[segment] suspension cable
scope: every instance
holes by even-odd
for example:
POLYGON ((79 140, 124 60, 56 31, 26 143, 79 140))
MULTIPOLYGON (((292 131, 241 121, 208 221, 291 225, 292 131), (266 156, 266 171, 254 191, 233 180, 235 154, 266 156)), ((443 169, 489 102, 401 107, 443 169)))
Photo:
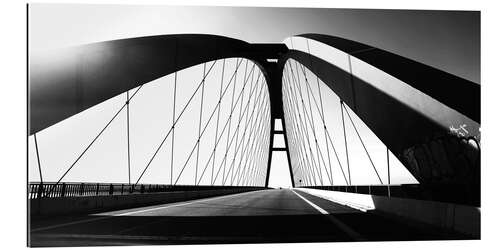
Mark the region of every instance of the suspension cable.
MULTIPOLYGON (((220 135, 215 144, 214 149, 219 144, 225 131, 229 124, 230 120, 229 118, 228 118, 225 123, 220 135)), ((212 159, 212 157, 215 157, 215 150, 213 150, 204 168, 199 180, 198 179, 198 183, 200 183, 203 176, 204 175, 209 163, 212 159)), ((243 94, 243 89, 238 95, 236 102, 237 103, 238 103, 243 94)), ((233 106, 233 107, 230 111, 229 117, 230 116, 231 117, 236 107, 237 106, 233 106)), ((226 92, 230 85, 232 80, 232 78, 231 78, 223 94, 226 92)), ((217 178, 218 174, 220 170, 220 165, 216 176, 213 180, 214 183, 217 178)), ((244 86, 246 85, 247 81, 250 78, 247 78, 244 82, 244 86)), ((255 69, 255 64, 252 69, 252 70, 255 69)), ((238 124, 239 126, 239 121, 238 124)), ((227 150, 226 153, 227 155, 227 150)), ((222 164, 223 160, 221 163, 222 164)))
MULTIPOLYGON (((170 183, 172 186, 173 182, 173 175, 174 155, 174 148, 175 128, 176 122, 175 124, 176 102, 177 82, 177 72, 178 74, 177 70, 174 74, 174 83, 173 104, 172 121, 172 125, 171 129, 172 133, 171 144, 171 154, 170 175, 170 183)), ((156 151, 155 153, 150 162, 152 162, 152 160, 156 155, 156 151)), ((136 183, 137 184, 139 180, 142 176, 142 173, 141 175, 136 183)), ((204 79, 203 77, 202 84, 204 79)))
POLYGON ((344 109, 345 109, 346 113, 348 116, 349 120, 350 120, 353 127, 354 128, 357 135, 367 155, 374 170, 381 184, 383 184, 383 183, 374 164, 368 151, 353 121, 349 113, 343 104, 341 104, 344 109))
POLYGON ((42 187, 43 185, 43 179, 41 167, 39 153, 38 145, 37 140, 36 133, 34 133, 34 139, 36 152, 38 167, 40 179, 40 183, 42 187))
MULTIPOLYGON (((214 141, 214 145, 217 141, 218 133, 219 122, 220 116, 220 104, 222 100, 223 79, 223 76, 222 75, 220 85, 219 96, 217 112, 217 118, 215 134, 214 141)), ((211 180, 210 182, 212 186, 213 178, 213 166, 215 163, 216 158, 215 157, 216 146, 217 145, 215 145, 213 151, 214 157, 213 156, 212 172, 211 180)), ((238 69, 236 66, 235 69, 234 73, 235 75, 238 69)), ((235 65, 239 64, 238 63, 238 59, 236 59, 236 61, 235 65)), ((231 84, 231 81, 229 81, 228 86, 231 84)))
MULTIPOLYGON (((64 173, 52 187, 47 194, 48 196, 53 190, 69 172, 94 143, 108 127, 112 122, 125 107, 126 107, 127 103, 126 103, 121 106, 121 107, 103 128, 80 154, 77 158, 64 173)), ((140 85, 130 98, 129 101, 135 96, 142 87, 144 85, 140 85)))
MULTIPOLYGON (((306 147, 305 142, 305 140, 299 140, 303 143, 299 143, 300 147, 299 148, 302 153, 303 157, 308 163, 309 164, 305 164, 306 168, 307 169, 309 173, 310 174, 306 175, 311 177, 315 185, 317 185, 316 180, 314 169, 311 164, 308 156, 306 147)), ((298 105, 296 101, 295 101, 291 103, 295 104, 296 105, 289 105, 295 110, 291 113, 293 114, 297 114, 299 119, 295 118, 293 119, 296 130, 293 130, 300 134, 300 136, 296 136, 298 140, 298 138, 303 138, 305 137, 302 132, 302 128, 298 123, 297 121, 300 121, 303 125, 300 112, 296 111, 299 109, 298 105)), ((288 68, 290 68, 287 72, 286 77, 287 75, 288 89, 291 97, 290 102, 293 100, 291 99, 297 100, 297 96, 294 92, 293 83, 290 79, 291 69, 290 62, 289 64, 288 62, 288 68)), ((293 73, 292 76, 293 78, 293 73)))
MULTIPOLYGON (((242 140, 246 140, 245 139, 247 135, 247 142, 243 148, 239 163, 238 162, 237 173, 231 180, 231 186, 233 183, 233 181, 237 180, 241 174, 239 171, 240 171, 240 167, 244 157, 248 155, 244 152, 248 152, 249 146, 248 148, 251 138, 251 136, 253 132, 253 130, 252 130, 247 133, 247 130, 244 130, 242 140)), ((250 119, 248 116, 249 112, 245 112, 245 124, 252 124, 251 122, 253 119, 253 115, 254 113, 251 114, 250 119)), ((254 95, 250 95, 247 102, 246 106, 249 106, 250 103, 253 96, 254 95)), ((260 74, 259 74, 254 86, 254 88, 257 88, 259 79, 260 79, 260 74)), ((252 77, 252 86, 253 84, 253 75, 252 77)), ((262 87, 261 90, 259 93, 262 93, 262 87)))
MULTIPOLYGON (((242 125, 241 121, 242 121, 243 116, 248 109, 249 105, 246 105, 244 110, 245 110, 243 115, 240 115, 240 117, 238 120, 238 124, 236 130, 231 139, 229 144, 229 148, 226 149, 226 153, 225 153, 223 161, 227 160, 227 154, 229 149, 233 143, 234 139, 238 137, 240 125, 242 125)), ((231 165, 228 171, 228 175, 224 176, 222 176, 223 186, 225 183, 225 179, 226 181, 229 176, 229 172, 233 169, 235 157, 234 157, 231 165)), ((244 143, 241 140, 239 144, 238 144, 237 140, 235 144, 234 156, 239 152, 240 146, 244 143)), ((217 172, 215 179, 217 179, 222 165, 222 161, 220 167, 219 165, 219 169, 217 172)), ((243 130, 246 131, 248 127, 249 124, 245 124, 243 130)), ((253 108, 251 117, 253 117, 253 112, 255 109, 255 105, 253 108)), ((252 90, 251 92, 252 92, 256 89, 256 85, 252 90)), ((263 91, 259 92, 259 97, 262 92, 263 91)))
MULTIPOLYGON (((249 149, 250 153, 249 154, 247 150, 247 152, 245 161, 243 169, 241 173, 237 179, 236 185, 237 185, 241 182, 240 181, 243 176, 248 170, 248 165, 247 165, 249 157, 251 152, 253 152, 255 148, 254 147, 258 132, 262 132, 262 125, 263 125, 262 121, 262 117, 261 115, 259 120, 259 116, 255 116, 255 120, 252 124, 256 126, 252 126, 257 128, 257 130, 254 130, 253 133, 249 133, 249 135, 247 145, 250 143, 250 139, 252 139, 252 143, 249 149), (255 125, 255 123, 259 123, 257 124, 255 125)), ((265 102, 266 98, 262 100, 265 102)), ((260 113, 259 111, 256 113, 260 113)), ((259 106, 262 107, 262 105, 259 106)), ((250 118, 253 119, 253 117, 250 118)), ((241 165, 241 160, 240 163, 241 165)))
MULTIPOLYGON (((243 109, 243 105, 240 105, 240 112, 238 120, 238 124, 236 130, 236 131, 233 135, 229 144, 229 149, 234 141, 236 141, 234 150, 233 158, 230 166, 228 171, 228 175, 222 177, 223 185, 224 185, 226 180, 231 176, 230 179, 233 179, 235 175, 234 172, 234 165, 236 157, 240 151, 239 149, 245 147, 241 147, 244 141, 243 139, 249 125, 249 123, 246 123, 243 125, 242 121, 244 116, 248 113, 249 103, 247 103, 244 108, 243 114, 241 114, 241 109, 243 109), (243 135, 242 139, 238 144, 239 131, 242 126, 240 125, 244 126, 243 131, 243 135), (230 172, 233 174, 229 174, 230 172), (236 136, 236 140, 235 139, 236 136)), ((254 93, 257 88, 257 84, 250 88, 249 98, 253 96, 254 93)), ((253 106, 251 117, 252 117, 257 105, 253 106)), ((227 155, 228 149, 227 149, 224 160, 227 160, 227 155)), ((258 97, 260 97, 263 89, 259 91, 258 97)), ((250 128, 250 133, 255 128, 250 128)), ((244 102, 243 98, 240 104, 244 102)), ((218 171, 220 171, 220 166, 218 171)), ((250 79, 250 74, 249 77, 250 79)), ((243 150, 242 153, 243 155, 243 150)), ((217 175, 218 177, 218 172, 217 175)))
MULTIPOLYGON (((176 124, 182 116, 189 105, 193 99, 195 95, 201 86, 201 80, 200 83, 197 87, 194 92, 189 99, 173 123, 172 126, 167 133, 157 148, 155 152, 148 162, 146 166, 143 170, 141 174, 135 184, 136 186, 146 171, 149 167, 151 163, 156 156, 159 151, 168 137, 171 133, 176 124)), ((210 73, 217 61, 214 61, 214 62, 209 69, 207 73, 202 80, 203 81, 210 73)), ((173 162, 172 159, 171 162, 173 162)), ((172 173, 172 168, 171 171, 172 173)))
MULTIPOLYGON (((211 114, 210 117, 207 122, 203 129, 199 139, 202 137, 205 132, 210 122, 214 115, 216 110, 221 107, 220 106, 221 103, 219 99, 219 101, 214 109, 211 114)), ((176 184, 182 174, 190 158, 193 151, 192 151, 182 168, 177 178, 175 182, 176 184)), ((222 99, 225 95, 235 74, 233 72, 233 74, 227 85, 222 93, 221 97, 222 99)), ((223 133, 227 125, 227 121, 221 134, 221 138, 220 136, 219 138, 216 142, 215 148, 222 137, 222 133, 223 133)), ((200 177, 200 181, 202 178, 207 166, 211 159, 211 156, 200 177)), ((241 65, 242 59, 238 65, 237 68, 241 65)), ((212 155, 213 155, 215 151, 216 150, 212 151, 212 155)))
MULTIPOLYGON (((313 132, 313 134, 316 146, 317 156, 318 160, 318 164, 321 165, 320 162, 320 156, 323 163, 324 168, 331 185, 333 185, 332 179, 331 176, 331 172, 329 176, 328 174, 328 170, 324 161, 323 153, 322 153, 318 144, 316 133, 316 129, 314 121, 313 113, 312 111, 311 98, 310 96, 312 95, 315 101, 314 95, 309 83, 308 79, 306 75, 306 72, 303 66, 301 64, 302 73, 303 73, 306 84, 306 90, 309 106, 310 118, 308 115, 307 117, 313 132)), ((297 67, 297 62, 296 65, 297 67)), ((331 165, 330 168, 331 170, 331 165)))
POLYGON ((126 111, 127 117, 126 115, 127 129, 127 157, 128 175, 128 183, 130 186, 131 182, 131 178, 130 159, 130 133, 129 126, 130 128, 129 115, 129 91, 127 91, 126 94, 126 102, 127 106, 126 111))
MULTIPOLYGON (((241 114, 242 105, 240 105, 240 108, 238 118, 238 123, 236 129, 236 130, 233 134, 230 141, 229 140, 230 133, 228 132, 226 143, 226 149, 224 155, 224 157, 221 162, 219 166, 215 176, 214 181, 216 181, 219 175, 223 163, 225 168, 227 160, 227 155, 231 147, 235 137, 239 134, 239 130, 243 116, 241 114)), ((237 105, 241 97, 243 97, 241 100, 240 104, 242 104, 244 100, 244 90, 246 86, 247 80, 251 79, 250 78, 250 74, 249 77, 244 80, 244 85, 238 96, 236 103, 237 105)), ((255 90, 257 85, 253 86, 255 87, 251 87, 250 92, 250 96, 252 96, 255 90)), ((232 105, 231 113, 229 117, 231 118, 234 110, 236 107, 236 105, 232 105)), ((226 176, 223 173, 222 178, 222 185, 224 185, 224 180, 226 176)), ((243 115, 247 112, 248 108, 248 104, 247 103, 244 110, 245 110, 243 115)), ((239 151, 235 149, 235 154, 239 151)), ((231 168, 228 171, 228 175, 229 175, 231 168)), ((252 72, 249 73, 252 73, 254 68, 252 68, 252 72)), ((245 126, 245 131, 247 127, 248 126, 245 126)))
MULTIPOLYGON (((294 75, 297 74, 297 78, 299 77, 298 69, 294 74, 294 70, 290 67, 290 68, 292 75, 293 82, 295 83, 295 86, 298 90, 300 96, 302 107, 303 113, 304 111, 304 116, 307 116, 303 119, 305 120, 303 123, 301 119, 301 122, 303 127, 305 127, 306 137, 310 155, 311 155, 311 159, 313 164, 313 168, 314 170, 315 168, 318 173, 320 184, 323 185, 323 179, 322 175, 321 170, 316 164, 316 163, 314 159, 314 155, 312 151, 309 133, 307 127, 308 124, 306 119, 309 119, 308 114, 305 107, 304 100, 301 89, 298 83, 298 81, 300 80, 296 79, 294 75)), ((296 69, 297 69, 297 65, 295 62, 296 69)), ((299 114, 299 120, 300 118, 300 112, 299 114)), ((311 129, 314 131, 313 127, 311 129)), ((318 164, 320 164, 319 161, 318 164)))
POLYGON ((340 100, 340 106, 342 118, 343 129, 346 152, 347 164, 348 169, 349 185, 351 185, 351 179, 350 166, 348 152, 347 140, 345 127, 343 107, 343 102, 344 101, 340 100))
MULTIPOLYGON (((202 120, 203 112, 203 108, 204 88, 204 82, 203 80, 202 86, 201 99, 200 106, 199 119, 198 134, 198 138, 196 143, 197 151, 196 158, 195 179, 194 183, 196 186, 198 168, 199 158, 199 157, 200 137, 202 120)), ((204 63, 203 70, 203 75, 205 75, 206 71, 206 63, 204 63)))
MULTIPOLYGON (((316 98, 315 98, 313 94, 313 100, 316 108, 318 112, 324 125, 325 133, 325 137, 328 137, 328 141, 329 140, 333 150, 334 150, 335 155, 340 168, 341 169, 347 184, 347 179, 346 179, 344 171, 337 152, 330 136, 330 134, 327 128, 326 127, 326 122, 324 117, 324 113, 318 106, 316 98)), ((306 82, 306 87, 312 92, 311 88, 308 82, 306 82)), ((319 85, 319 80, 317 76, 316 75, 318 87, 319 91, 320 90, 319 85)), ((327 142, 327 147, 328 155, 329 157, 329 149, 328 144, 327 142)), ((322 106, 321 90, 320 93, 320 98, 321 104, 322 106)), ((305 72, 304 66, 302 65, 301 69, 305 72)), ((333 181, 333 176, 332 179, 333 181)))

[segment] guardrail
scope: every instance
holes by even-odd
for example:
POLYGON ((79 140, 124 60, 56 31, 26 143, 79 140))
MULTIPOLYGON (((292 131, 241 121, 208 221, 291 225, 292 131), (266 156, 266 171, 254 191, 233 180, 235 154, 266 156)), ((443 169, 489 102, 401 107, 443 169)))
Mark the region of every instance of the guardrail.
POLYGON ((45 197, 49 198, 64 197, 91 196, 125 195, 128 194, 139 194, 154 193, 178 191, 216 190, 233 188, 258 189, 262 189, 262 187, 232 186, 207 186, 175 185, 153 184, 139 184, 107 183, 57 183, 46 183, 29 183, 28 192, 28 199, 35 199, 45 197))
POLYGON ((480 200, 470 198, 474 196, 471 195, 472 191, 462 185, 453 183, 448 183, 439 185, 435 184, 418 184, 384 185, 363 185, 341 186, 301 186, 304 188, 308 188, 344 192, 364 194, 393 197, 435 201, 467 205, 479 207, 480 205, 480 200))

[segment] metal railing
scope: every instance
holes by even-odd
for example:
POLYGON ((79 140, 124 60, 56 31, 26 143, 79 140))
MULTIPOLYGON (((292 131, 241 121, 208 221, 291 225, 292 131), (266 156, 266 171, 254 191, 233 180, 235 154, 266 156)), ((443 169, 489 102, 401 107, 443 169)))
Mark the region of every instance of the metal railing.
POLYGON ((152 184, 139 184, 107 183, 46 183, 29 183, 28 190, 28 199, 46 198, 67 197, 94 196, 124 195, 131 194, 141 194, 165 192, 180 191, 191 191, 212 190, 216 190, 234 188, 249 189, 254 190, 262 189, 262 187, 232 186, 203 186, 199 185, 195 186, 191 185, 174 185, 152 184))
POLYGON ((397 194, 401 194, 400 189, 401 191, 401 185, 390 185, 392 186, 384 185, 352 185, 350 186, 343 185, 339 186, 303 186, 309 188, 336 191, 353 193, 368 194, 372 195, 389 196, 397 196, 397 194))

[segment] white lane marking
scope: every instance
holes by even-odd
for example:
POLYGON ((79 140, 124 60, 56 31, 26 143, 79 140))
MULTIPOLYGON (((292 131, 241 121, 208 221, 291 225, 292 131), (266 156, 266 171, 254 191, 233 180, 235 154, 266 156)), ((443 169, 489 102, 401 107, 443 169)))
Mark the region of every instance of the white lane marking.
POLYGON ((290 190, 303 200, 311 206, 320 212, 320 213, 328 215, 329 213, 320 207, 308 200, 304 197, 301 195, 297 193, 293 190, 290 190))
POLYGON ((35 232, 67 226, 72 225, 90 222, 102 220, 109 219, 114 217, 123 216, 139 213, 147 212, 162 209, 183 206, 201 202, 212 201, 224 198, 232 197, 240 195, 258 192, 267 191, 265 190, 258 190, 256 191, 252 191, 248 192, 240 193, 209 198, 202 199, 189 202, 185 202, 174 204, 176 203, 163 206, 147 209, 139 210, 128 212, 117 214, 110 214, 108 217, 104 217, 89 219, 82 220, 71 222, 55 225, 33 229, 32 228, 31 232, 35 232))
POLYGON ((327 215, 327 218, 340 229, 344 232, 350 237, 355 240, 365 240, 361 235, 345 224, 337 219, 332 215, 331 215, 326 211, 317 205, 312 202, 308 200, 304 197, 293 190, 291 188, 290 190, 303 200, 314 208, 322 214, 327 215))

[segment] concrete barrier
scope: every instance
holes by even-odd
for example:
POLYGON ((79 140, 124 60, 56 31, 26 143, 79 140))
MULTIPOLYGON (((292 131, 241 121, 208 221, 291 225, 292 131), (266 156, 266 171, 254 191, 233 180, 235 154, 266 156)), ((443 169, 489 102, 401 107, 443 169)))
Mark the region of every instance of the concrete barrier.
POLYGON ((212 197, 259 190, 263 188, 245 188, 241 189, 225 189, 213 190, 191 191, 179 191, 159 193, 141 194, 130 194, 122 195, 100 196, 70 197, 44 198, 29 200, 30 215, 33 217, 42 216, 64 215, 77 214, 84 214, 131 208, 152 205, 162 204, 212 197))
POLYGON ((431 201, 410 199, 351 193, 302 188, 297 189, 319 197, 357 209, 364 212, 369 211, 391 218, 397 219, 413 225, 425 227, 430 226, 442 232, 456 232, 478 238, 480 237, 480 208, 476 207, 456 204, 431 201))
POLYGON ((471 206, 431 201, 417 200, 398 198, 392 198, 380 196, 372 196, 376 210, 375 211, 394 217, 398 217, 402 219, 408 219, 415 222, 433 226, 446 231, 458 232, 464 234, 479 238, 480 236, 480 208, 471 206))

